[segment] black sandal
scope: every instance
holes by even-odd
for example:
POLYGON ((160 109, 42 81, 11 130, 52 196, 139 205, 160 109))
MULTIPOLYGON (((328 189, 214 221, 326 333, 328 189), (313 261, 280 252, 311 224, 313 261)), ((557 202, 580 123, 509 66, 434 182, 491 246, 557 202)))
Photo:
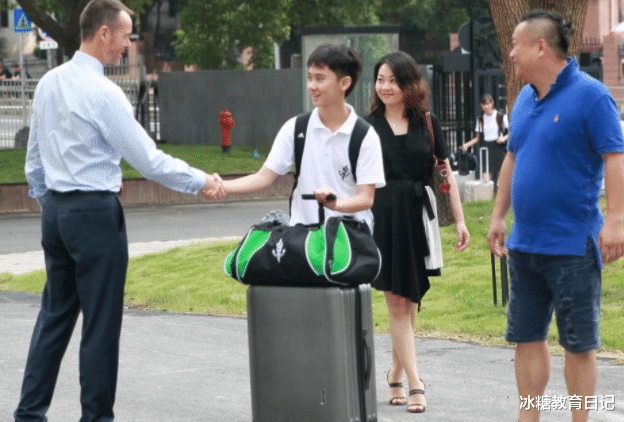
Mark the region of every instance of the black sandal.
MULTIPOLYGON (((408 412, 413 413, 421 413, 425 412, 426 408, 426 405, 421 403, 416 403, 412 404, 408 404, 407 409, 408 412)), ((421 394, 424 398, 425 393, 425 389, 426 387, 423 381, 423 389, 413 389, 409 391, 409 396, 421 394)))
MULTIPOLYGON (((396 396, 389 399, 389 405, 400 406, 407 404, 407 397, 403 396, 396 396)), ((402 382, 398 382, 392 383, 389 382, 389 377, 390 369, 387 374, 387 381, 390 388, 390 389, 395 388, 403 388, 403 386, 402 382)))

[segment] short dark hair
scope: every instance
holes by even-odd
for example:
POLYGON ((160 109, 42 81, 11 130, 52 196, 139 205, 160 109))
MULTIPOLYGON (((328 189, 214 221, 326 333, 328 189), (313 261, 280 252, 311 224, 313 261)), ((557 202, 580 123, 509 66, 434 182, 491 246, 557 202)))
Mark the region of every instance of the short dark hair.
POLYGON ((91 0, 86 6, 81 13, 79 22, 81 35, 81 40, 87 40, 92 38, 100 27, 106 25, 112 28, 117 23, 120 13, 124 11, 131 16, 135 13, 118 0, 91 0))
POLYGON ((307 67, 315 66, 320 67, 326 66, 337 75, 339 79, 346 76, 350 76, 352 81, 345 93, 345 99, 352 92, 362 70, 362 62, 360 57, 355 49, 344 44, 340 45, 324 44, 314 50, 308 59, 307 63, 307 67))
POLYGON ((494 102, 494 100, 491 94, 487 93, 483 94, 480 100, 480 104, 484 104, 487 102, 494 102))
POLYGON ((544 39, 560 58, 567 58, 570 43, 570 39, 574 33, 575 28, 573 23, 564 21, 563 16, 553 11, 534 10, 525 14, 521 17, 520 22, 532 23, 540 20, 549 22, 548 27, 544 29, 544 39))
MULTIPOLYGON (((396 82, 403 92, 404 96, 405 116, 408 120, 410 129, 416 127, 430 109, 429 105, 430 89, 428 84, 424 78, 420 69, 413 57, 402 51, 398 51, 386 55, 377 62, 374 68, 374 81, 376 81, 379 73, 380 67, 384 64, 388 65, 393 72, 396 82)), ((377 94, 375 89, 373 89, 371 104, 371 113, 375 115, 383 115, 385 111, 385 105, 377 94)))

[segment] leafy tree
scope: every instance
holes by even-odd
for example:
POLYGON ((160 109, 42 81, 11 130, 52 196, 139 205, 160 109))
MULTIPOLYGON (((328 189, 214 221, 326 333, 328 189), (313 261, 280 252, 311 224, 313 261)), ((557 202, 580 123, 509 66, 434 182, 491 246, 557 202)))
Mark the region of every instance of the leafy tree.
POLYGON ((269 67, 272 62, 273 42, 281 43, 288 37, 287 11, 283 4, 291 0, 252 0, 242 3, 238 0, 189 0, 179 15, 182 29, 176 32, 175 50, 178 58, 186 64, 196 64, 205 69, 232 68, 237 66, 237 51, 249 46, 253 47, 254 51, 253 59, 255 67, 269 67))
MULTIPOLYGON (((20 7, 23 8, 27 15, 34 24, 52 37, 67 54, 71 57, 80 45, 80 37, 79 18, 82 11, 90 0, 16 0, 20 7)), ((144 10, 145 6, 152 3, 154 0, 124 0, 124 3, 135 12, 140 13, 144 10)), ((14 7, 7 0, 0 0, 0 8, 7 10, 14 7)))
POLYGON ((443 53, 448 51, 449 43, 449 34, 457 32, 462 24, 470 20, 471 14, 471 8, 488 8, 488 0, 416 0, 401 11, 400 21, 402 40, 401 49, 411 54, 420 63, 426 63, 438 60, 443 53))
POLYGON ((362 0, 356 1, 342 0, 250 0, 242 4, 237 0, 189 0, 180 14, 181 29, 177 31, 175 45, 178 58, 186 64, 196 63, 205 69, 234 68, 240 66, 236 60, 236 52, 248 46, 254 47, 253 62, 255 68, 271 67, 273 60, 273 43, 280 43, 295 35, 299 27, 321 25, 326 26, 352 24, 374 24, 380 22, 379 14, 385 11, 399 10, 415 0, 362 0))

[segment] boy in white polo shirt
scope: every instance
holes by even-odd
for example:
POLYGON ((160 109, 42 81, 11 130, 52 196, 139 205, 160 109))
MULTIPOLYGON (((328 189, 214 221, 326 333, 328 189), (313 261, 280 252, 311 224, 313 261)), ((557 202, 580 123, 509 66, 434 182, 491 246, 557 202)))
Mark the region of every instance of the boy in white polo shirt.
POLYGON ((295 135, 295 117, 288 120, 282 127, 277 135, 269 155, 262 168, 256 173, 241 178, 222 182, 227 193, 250 193, 267 187, 273 183, 278 175, 284 175, 295 165, 295 137, 306 137, 296 187, 293 193, 291 208, 291 224, 310 224, 318 222, 318 206, 315 201, 303 201, 300 195, 314 193, 318 202, 323 203, 328 210, 325 214, 327 218, 334 215, 349 214, 367 222, 372 232, 373 220, 371 209, 374 199, 375 189, 385 185, 382 156, 379 137, 372 127, 368 126, 359 151, 355 172, 351 168, 349 145, 352 133, 358 119, 353 108, 344 101, 353 89, 361 72, 362 65, 358 54, 354 49, 345 45, 334 45, 326 44, 317 48, 308 59, 308 78, 307 87, 315 107, 310 116, 306 130, 295 135))

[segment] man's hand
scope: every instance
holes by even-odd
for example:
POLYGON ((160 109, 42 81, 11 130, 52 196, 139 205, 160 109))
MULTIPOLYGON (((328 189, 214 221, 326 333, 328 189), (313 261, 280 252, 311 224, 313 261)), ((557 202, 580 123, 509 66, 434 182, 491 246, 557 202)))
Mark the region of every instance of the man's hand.
POLYGON ((499 258, 507 256, 507 251, 504 245, 505 241, 505 234, 506 230, 505 223, 504 219, 498 220, 493 218, 487 235, 488 244, 492 254, 499 258))
POLYGON ((598 246, 602 253, 602 263, 605 264, 616 261, 624 255, 624 232, 622 220, 617 218, 610 218, 607 216, 605 223, 598 237, 598 246))
POLYGON ((216 172, 212 175, 206 175, 206 182, 204 187, 201 191, 201 194, 206 198, 212 200, 219 200, 224 198, 226 194, 222 179, 220 177, 216 172))

